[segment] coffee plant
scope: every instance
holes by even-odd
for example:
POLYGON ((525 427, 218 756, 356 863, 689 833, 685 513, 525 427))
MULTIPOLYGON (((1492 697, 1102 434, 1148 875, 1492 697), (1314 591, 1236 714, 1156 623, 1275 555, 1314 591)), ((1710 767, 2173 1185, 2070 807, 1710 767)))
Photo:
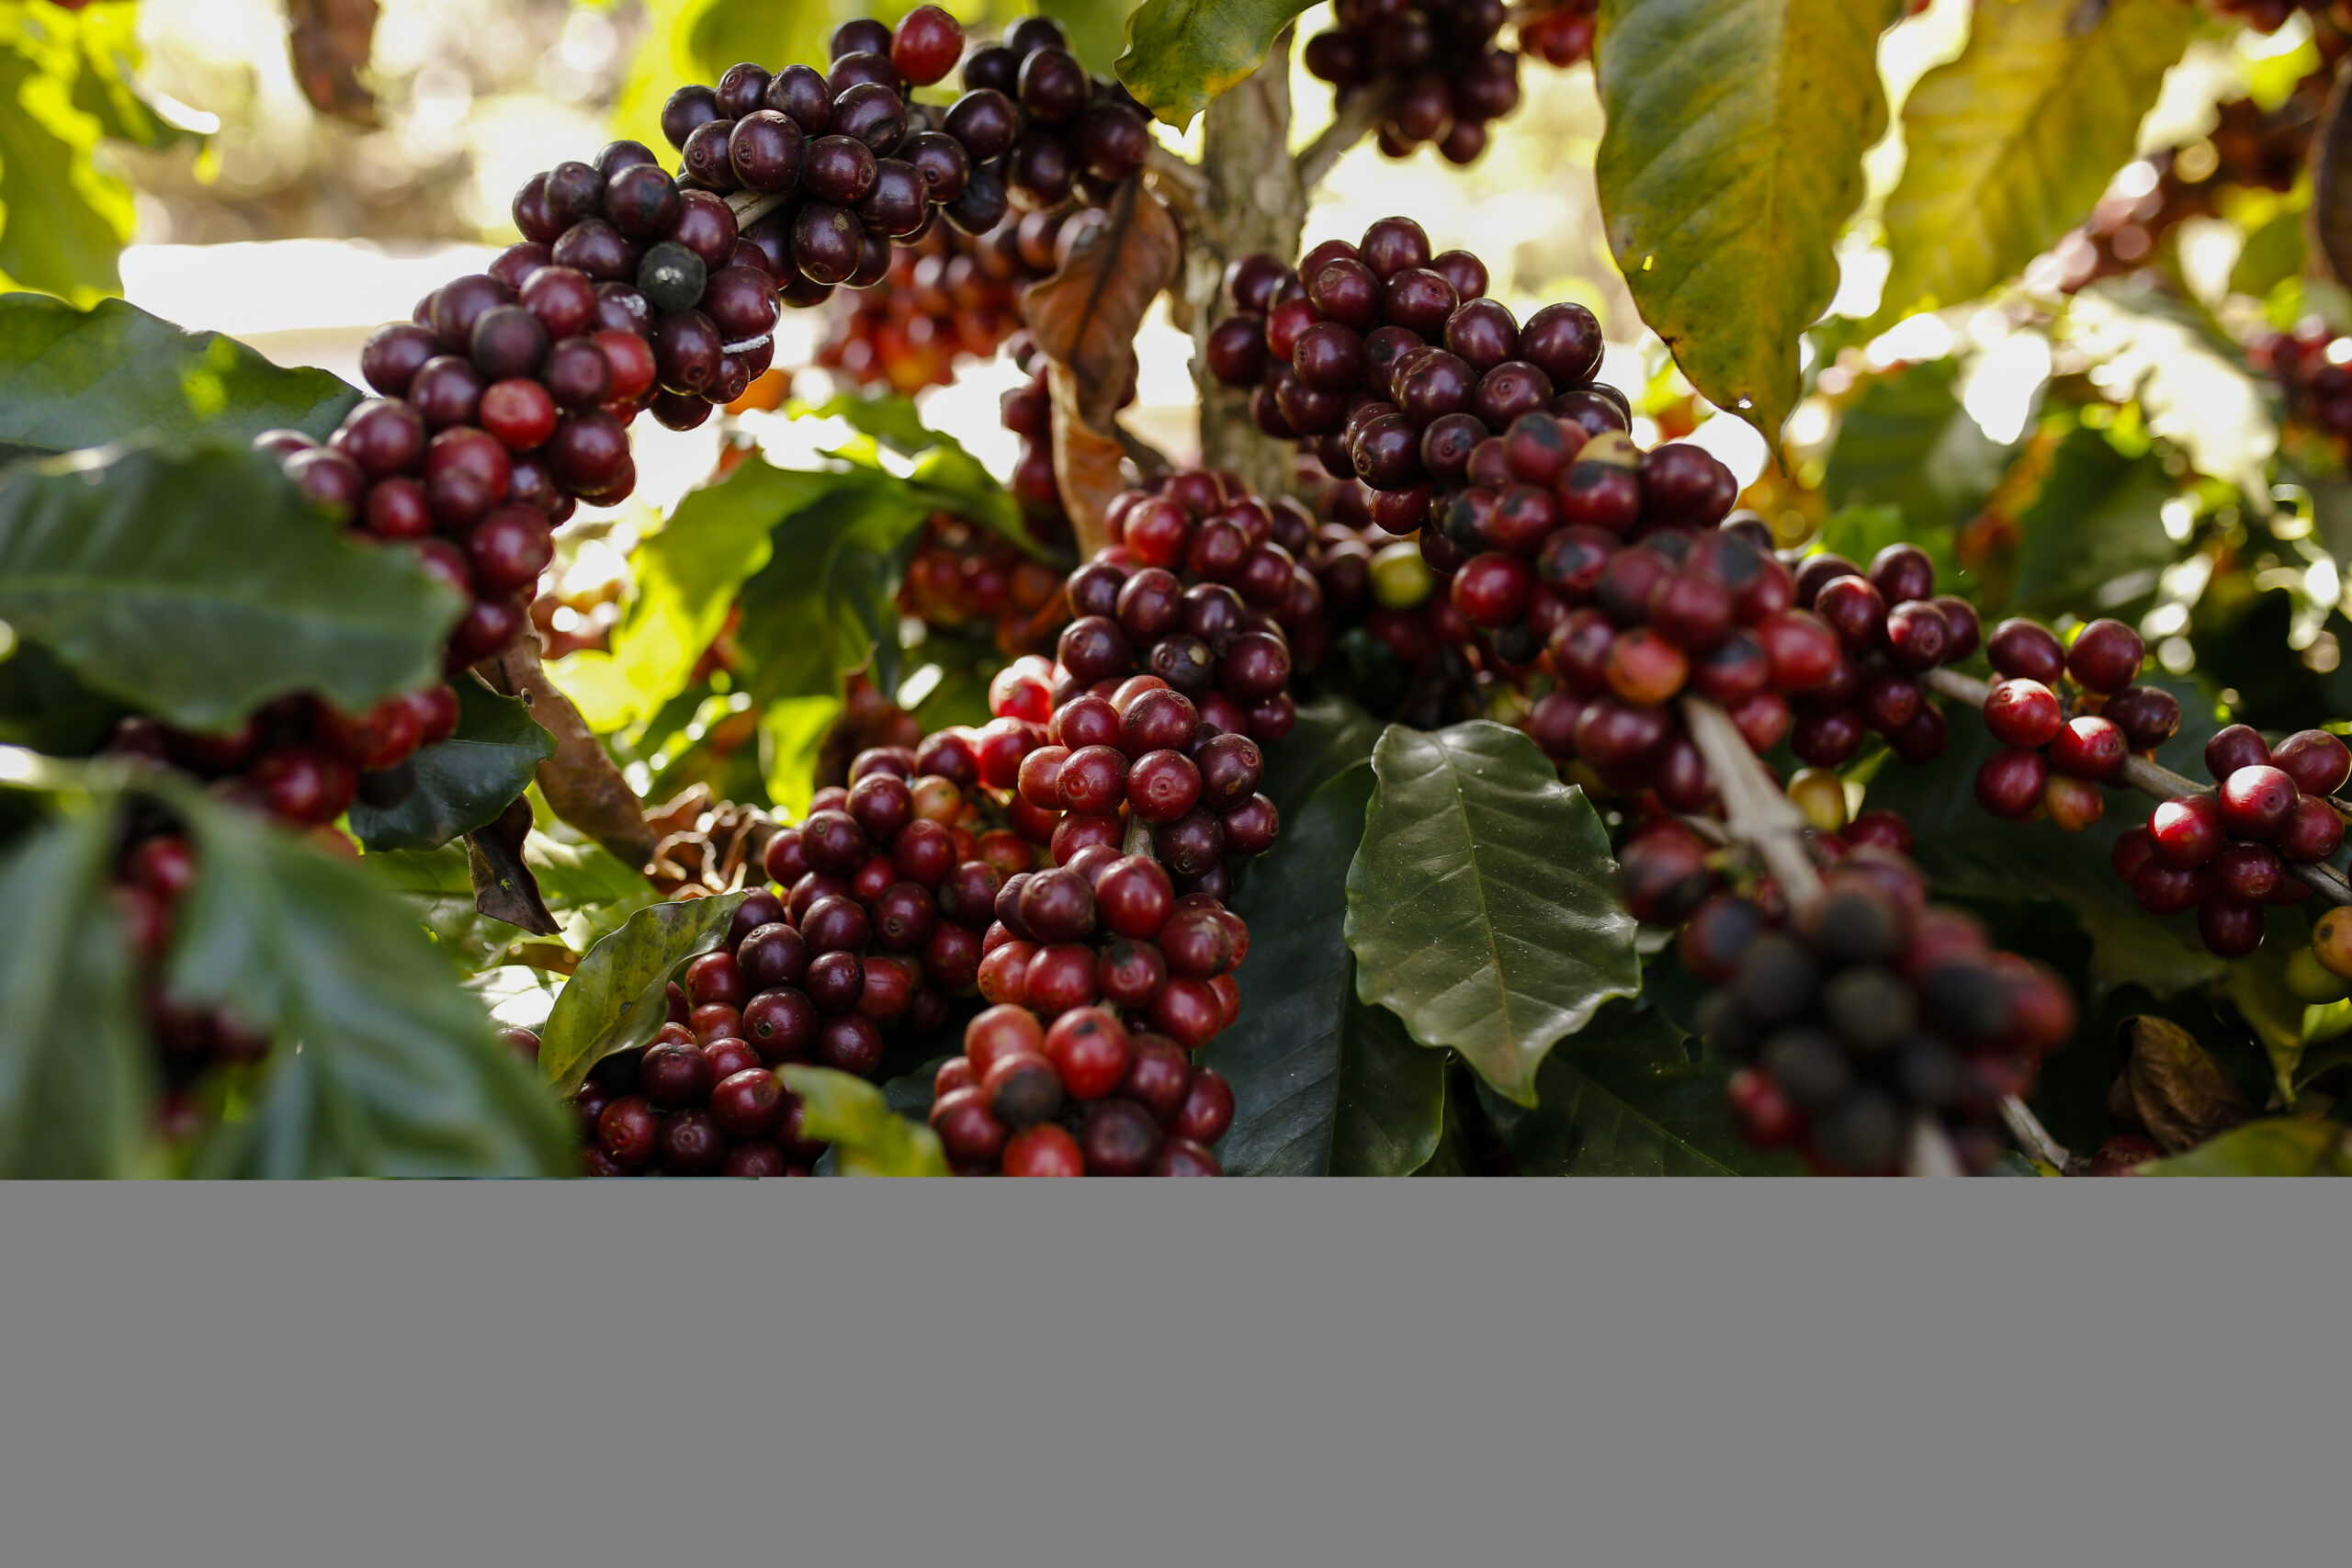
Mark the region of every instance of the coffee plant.
MULTIPOLYGON (((368 338, 357 387, 166 322, 116 299, 129 197, 87 164, 102 139, 161 145, 111 6, 8 19, 0 50, 60 89, 11 101, 0 349, 0 1172, 10 1176, 2306 1175, 2352 1170, 2352 794, 2344 558, 2352 549, 2352 249, 2337 10, 2294 4, 1667 0, 1142 0, 1118 36, 1088 8, 756 6, 719 0, 655 34, 606 143, 532 175, 513 196, 511 244, 368 338), (1607 127, 1592 159, 1613 296, 1527 241, 1453 247, 1414 211, 1306 243, 1311 197, 1351 151, 1477 178, 1566 93, 1594 93, 1607 127), (1159 300, 1193 344, 1194 430, 1170 453, 1140 434, 1138 334, 1159 300), (660 518, 634 498, 644 429, 716 429, 717 466, 660 518), (1931 28, 1947 42, 1903 98, 1900 176, 1864 177, 1895 108, 1879 65, 1931 28), (2168 71, 2194 43, 2225 61, 2201 117, 2143 131, 2168 71), (932 389, 1006 388, 985 429, 934 426, 932 389), (1328 125, 1295 138, 1293 80, 1329 85, 1328 125), (626 571, 598 586, 575 569, 613 536, 626 571), (51 158, 50 207, 18 165, 51 158)), ((347 60, 307 89, 324 112, 364 112, 347 60)))

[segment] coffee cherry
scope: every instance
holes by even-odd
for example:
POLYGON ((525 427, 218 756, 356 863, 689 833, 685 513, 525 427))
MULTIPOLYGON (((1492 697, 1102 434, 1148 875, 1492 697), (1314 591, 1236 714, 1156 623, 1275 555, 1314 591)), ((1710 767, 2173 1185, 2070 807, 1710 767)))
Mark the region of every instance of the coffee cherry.
POLYGON ((2330 859, 2343 841, 2344 823, 2325 799, 2313 795, 2301 796, 2286 826, 2278 832, 2273 840, 2278 854, 2292 863, 2306 863, 2330 859))
POLYGON ((2225 829, 2233 836, 2248 839, 2269 839, 2282 830, 2295 812, 2299 795, 2293 780, 2282 770, 2267 764, 2237 768, 2220 783, 2218 796, 2220 814, 2225 829))
POLYGON ((2041 804, 2049 775, 2048 764, 2039 751, 2010 750, 1996 754, 1981 766, 1974 785, 1977 802, 1990 814, 2010 819, 2022 819, 2041 804))
POLYGON ((2288 774, 2301 793, 2308 795, 2330 795, 2343 788, 2348 776, 2352 776, 2352 752, 2342 739, 2324 730, 2306 729, 2289 736, 2271 750, 2270 763, 2288 774))
POLYGON ((2039 750, 2052 742, 2065 727, 2065 711, 2058 704, 2058 694, 2038 681, 2019 679, 1996 683, 1985 698, 1985 728, 1990 728, 1994 739, 2017 750, 2039 750))
POLYGON ((2005 677, 2032 679, 2052 687, 2067 672, 2065 651, 2053 634, 2037 623, 2014 617, 1998 624, 1987 643, 1987 653, 1994 669, 2005 677))
POLYGON ((1078 1177, 1085 1174, 1084 1160, 1078 1144, 1065 1129, 1053 1122, 1041 1122, 1010 1137, 1002 1153, 1002 1173, 1009 1177, 1078 1177))
POLYGON ((2116 775, 2129 753, 2123 733, 2118 727, 2102 716, 2087 716, 2070 720, 2058 733, 2049 748, 2050 765, 2063 774, 2099 783, 2116 775))
POLYGON ((2156 858, 2165 865, 2183 870, 2202 866, 2222 850, 2226 832, 2222 807, 2213 795, 2179 796, 2158 804, 2147 824, 2156 858))
POLYGON ((2117 620, 2102 618, 2085 627, 2067 654, 2067 671, 2085 690, 2099 694, 2119 693, 2135 679, 2143 664, 2143 648, 2138 634, 2117 620))

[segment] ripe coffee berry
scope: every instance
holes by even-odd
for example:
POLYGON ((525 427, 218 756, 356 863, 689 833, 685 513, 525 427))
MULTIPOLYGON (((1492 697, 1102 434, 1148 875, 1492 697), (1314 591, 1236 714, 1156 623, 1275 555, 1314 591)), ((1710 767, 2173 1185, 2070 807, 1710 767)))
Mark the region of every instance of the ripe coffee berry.
POLYGON ((2063 774, 2098 783, 2111 778, 2120 770, 2128 751, 2122 730, 2102 716, 2085 716, 2067 722, 2049 746, 2050 765, 2063 774))
POLYGON ((2269 839, 2282 830, 2293 816, 2299 795, 2293 779, 2275 766, 2256 765, 2238 768, 2221 782, 2218 793, 2220 813, 2224 826, 2231 834, 2245 839, 2269 839))
POLYGON ((2119 621, 2102 618, 2086 626, 2066 655, 2067 672, 2086 691, 2101 694, 2117 693, 2130 684, 2139 673, 2144 652, 2139 635, 2119 621))

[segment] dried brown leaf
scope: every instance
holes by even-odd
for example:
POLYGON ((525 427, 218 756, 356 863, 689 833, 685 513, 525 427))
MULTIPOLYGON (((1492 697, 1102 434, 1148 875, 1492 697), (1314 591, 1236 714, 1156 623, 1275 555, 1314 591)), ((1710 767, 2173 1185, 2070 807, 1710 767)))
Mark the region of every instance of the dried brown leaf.
POLYGON ((2188 1031, 2167 1020, 2145 1015, 2126 1019, 2120 1032, 2130 1051, 2123 1080, 2137 1119, 2167 1154, 2177 1154, 2204 1143, 2246 1120, 2247 1109, 2242 1090, 2188 1031))
POLYGON ((1055 474, 1065 509, 1072 523, 1081 557, 1090 557, 1109 541, 1103 520, 1110 500, 1125 487, 1124 444, 1114 435, 1100 432, 1079 414, 1075 406, 1079 395, 1074 372, 1057 361, 1048 366, 1048 387, 1052 403, 1053 449, 1055 474))
POLYGON ((534 874, 523 859, 523 845, 533 825, 533 810, 526 796, 513 801, 495 823, 467 835, 469 861, 479 912, 537 935, 559 935, 561 928, 545 903, 534 874))
POLYGON ((1055 275, 1030 286, 1023 294, 1023 314, 1039 349, 1054 363, 1069 367, 1076 374, 1077 407, 1091 428, 1106 434, 1135 364, 1133 340, 1152 300, 1176 279, 1183 251, 1181 232, 1167 205, 1137 179, 1124 183, 1106 209, 1102 220, 1091 226, 1055 275))
POLYGON ((557 815, 632 867, 643 868, 651 857, 658 836, 645 821, 642 805, 576 708, 544 671, 537 638, 526 637, 505 652, 475 667, 495 690, 525 699, 534 717, 557 739, 557 752, 537 768, 537 781, 557 815))
POLYGON ((359 81, 359 73, 369 62, 379 0, 288 0, 290 51, 294 73, 306 98, 318 112, 368 129, 378 124, 375 96, 359 81))
POLYGON ((2320 117, 2309 152, 2313 193, 2307 219, 2311 253, 2324 262, 2324 270, 2338 283, 2352 285, 2352 115, 2346 112, 2346 93, 2352 92, 2352 73, 2340 73, 2320 117))

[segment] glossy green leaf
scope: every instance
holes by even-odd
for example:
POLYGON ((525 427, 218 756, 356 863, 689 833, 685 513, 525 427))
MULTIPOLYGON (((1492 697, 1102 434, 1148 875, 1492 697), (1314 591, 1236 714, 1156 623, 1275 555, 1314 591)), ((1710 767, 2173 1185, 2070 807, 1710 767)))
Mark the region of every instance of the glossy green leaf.
MULTIPOLYGON (((510 961, 516 948, 546 940, 480 912, 464 845, 447 844, 437 850, 370 852, 361 864, 407 901, 416 919, 460 970, 474 974, 510 961)), ((598 846, 563 844, 535 829, 526 840, 522 859, 537 879, 541 897, 561 924, 563 946, 582 954, 621 927, 630 916, 656 901, 655 889, 642 875, 598 846)))
POLYGON ((1444 1110, 1444 1055, 1419 1048, 1395 1015, 1355 997, 1354 964, 1344 937, 1347 873, 1361 839, 1374 783, 1370 766, 1360 761, 1327 783, 1301 810, 1285 817, 1283 835, 1256 865, 1232 907, 1250 924, 1252 949, 1238 977, 1241 990, 1240 1019, 1203 1050, 1199 1058, 1228 1078, 1236 1095, 1236 1116, 1217 1152, 1229 1175, 1407 1175, 1428 1161, 1438 1142, 1444 1110))
MULTIPOLYGON (((912 399, 901 394, 845 391, 797 413, 795 417, 837 418, 892 451, 911 460, 908 480, 927 491, 935 505, 1006 537, 1034 554, 1041 549, 1024 524, 1018 502, 953 436, 926 425, 912 399)), ((852 452, 839 454, 871 468, 878 466, 852 452)))
POLYGON ((881 690, 896 690, 901 660, 896 593, 907 551, 934 503, 929 493, 877 472, 855 470, 839 477, 836 487, 776 525, 770 559, 741 586, 742 620, 735 642, 752 662, 747 683, 756 701, 841 694, 842 674, 874 659, 873 679, 881 690))
POLYGON ((1774 440, 1799 397, 1799 337, 1828 308, 1839 277, 1832 243, 1865 192, 1861 153, 1885 131, 1888 107, 1876 68, 1876 35, 1900 13, 1895 0, 1605 0, 1599 21, 1596 69, 1608 121, 1595 167, 1610 246, 1645 322, 1664 339, 1684 374, 1701 393, 1774 440))
POLYGON ((2178 553, 2163 527, 2162 506, 2177 488, 2154 452, 2127 453, 2101 431, 2078 426, 2061 438, 2038 496, 2018 516, 2022 536, 2012 598, 2018 612, 2046 616, 2100 614, 2155 589, 2155 573, 2178 553))
POLYGON ((2273 1118, 2246 1123, 2180 1156, 2150 1163, 2143 1168, 2148 1175, 2174 1177, 2303 1177, 2352 1175, 2352 1147, 2343 1125, 2327 1120, 2273 1118))
POLYGON ((443 639, 463 607, 455 594, 427 576, 413 551, 368 547, 310 510, 266 454, 214 449, 184 454, 118 449, 20 466, 0 487, 0 614, 22 637, 42 642, 89 685, 184 728, 220 728, 288 692, 317 692, 351 713, 441 677, 443 639))
POLYGON ((119 299, 103 300, 85 311, 44 295, 0 294, 0 452, 59 453, 136 439, 160 445, 201 440, 239 446, 267 429, 293 427, 322 440, 360 400, 361 393, 322 370, 281 368, 236 341, 215 333, 192 333, 119 299))
POLYGON ((249 1103, 222 1122, 198 1153, 195 1173, 208 1177, 528 1176, 566 1172, 573 1157, 563 1117, 524 1064, 492 1040, 486 1018, 399 900, 361 866, 322 852, 243 813, 189 796, 175 801, 192 824, 200 874, 179 911, 168 970, 171 994, 194 1004, 229 1007, 277 1043, 249 1103))
POLYGON ((1598 815, 1581 790, 1559 783, 1555 770, 1522 732, 1476 720, 1430 734, 1391 726, 1372 754, 1378 784, 1347 886, 1346 937, 1359 964, 1358 996, 1396 1011, 1423 1045, 1455 1049, 1489 1084, 1521 1104, 1534 1104, 1534 1071, 1557 1040, 1583 1027, 1604 1000, 1640 988, 1634 922, 1616 898, 1609 842, 1598 815))
POLYGON ((1126 20, 1126 47, 1116 62, 1117 77, 1159 120, 1182 130, 1214 99, 1245 80, 1263 63, 1277 36, 1313 0, 1145 0, 1126 20))
POLYGON ((1786 1151, 1758 1151, 1741 1136, 1724 1089, 1729 1072, 1716 1063, 1690 1063, 1681 1031, 1657 1012, 1621 1004, 1610 1007, 1551 1054, 1536 1075, 1536 1106, 1517 1105, 1481 1084, 1480 1101, 1523 1176, 1729 1176, 1799 1174, 1799 1162, 1786 1151))
POLYGON ((18 642, 11 653, 0 658, 0 743, 20 745, 51 756, 86 756, 98 750, 125 709, 121 704, 90 689, 46 649, 37 644, 18 642))
POLYGON ((1125 18, 1136 7, 1136 0, 1035 0, 1035 11, 1055 20, 1064 30, 1070 50, 1093 74, 1110 74, 1125 44, 1125 18))
POLYGON ((85 305, 120 290, 119 254, 131 233, 133 211, 130 187, 95 167, 90 158, 102 129, 98 120, 73 105, 70 84, 14 47, 0 46, 0 282, 38 289, 85 305))
POLYGON ((2305 209, 2300 207, 2278 212, 2249 232, 2228 280, 2229 290, 2260 299, 2282 282, 2301 273, 2306 265, 2305 209))
POLYGON ((697 662, 719 633, 741 585, 770 560, 772 535, 781 522, 840 487, 845 476, 822 472, 791 472, 755 458, 739 465, 726 479, 688 493, 660 529, 631 556, 638 592, 611 640, 611 652, 576 654, 557 666, 560 683, 592 728, 601 734, 647 718, 684 687, 697 662))
POLYGON ((96 1179, 134 1175, 152 1111, 153 1056, 139 1013, 127 934, 105 891, 115 840, 113 813, 86 807, 24 834, 0 859, 0 1178, 96 1179))
POLYGON ((368 849, 419 850, 435 848, 493 821, 529 785, 537 764, 554 755, 554 738, 531 717, 528 705, 518 699, 501 695, 469 679, 455 682, 460 711, 458 728, 449 739, 417 752, 412 760, 417 787, 406 801, 387 809, 355 804, 348 815, 349 829, 368 849))
POLYGON ((1945 359, 1917 363, 1871 379, 1844 415, 1826 462, 1823 496, 1834 510, 1877 505, 1896 508, 1916 542, 1949 547, 1949 535, 1978 513, 2015 456, 2018 445, 1994 443, 1960 404, 1958 362, 1945 359))
POLYGON ((1259 789, 1274 803, 1283 821, 1289 823, 1329 780, 1369 759, 1385 726, 1361 706, 1345 697, 1325 696, 1299 705, 1295 728, 1279 745, 1264 747, 1265 771, 1259 789))
POLYGON ((1964 52, 1919 79, 1902 113, 1907 161, 1883 214, 1892 263, 1876 321, 1887 324, 1918 310, 1951 306, 1976 298, 2009 278, 2085 218, 2117 170, 2132 156, 2141 119, 2155 102, 2166 70, 2182 57, 2196 13, 2175 0, 2010 0, 1976 8, 1964 52))
POLYGON ((543 1081, 563 1094, 576 1089, 597 1062, 615 1053, 649 1043, 666 1018, 668 983, 690 959, 720 947, 745 894, 738 894, 656 904, 635 912, 621 928, 597 942, 585 956, 556 1003, 542 1036, 539 1064, 543 1081))
POLYGON ((780 1068, 780 1076, 805 1105, 803 1133, 809 1140, 831 1142, 838 1172, 844 1176, 899 1177, 936 1177, 949 1174, 937 1135, 928 1127, 903 1118, 890 1107, 882 1089, 850 1075, 824 1067, 793 1065, 780 1068))

